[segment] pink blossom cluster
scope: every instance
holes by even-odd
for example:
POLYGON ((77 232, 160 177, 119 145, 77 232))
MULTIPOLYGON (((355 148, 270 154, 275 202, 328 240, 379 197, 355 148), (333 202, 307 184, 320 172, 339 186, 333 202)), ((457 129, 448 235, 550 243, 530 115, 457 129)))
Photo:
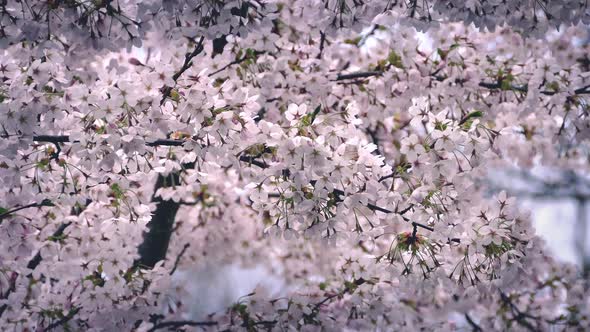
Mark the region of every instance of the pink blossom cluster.
POLYGON ((545 240, 536 236, 529 213, 504 192, 488 194, 485 180, 492 169, 510 167, 528 169, 538 165, 570 170, 585 177, 590 171, 590 50, 589 35, 590 7, 583 1, 521 0, 517 1, 253 0, 210 1, 0 0, 0 292, 0 328, 9 331, 147 331, 183 329, 267 331, 414 330, 584 330, 590 326, 589 282, 577 267, 558 262, 545 251, 545 240), (196 318, 189 281, 177 282, 177 270, 232 264, 247 267, 262 265, 290 285, 287 296, 276 297, 261 288, 246 294, 225 310, 196 318))

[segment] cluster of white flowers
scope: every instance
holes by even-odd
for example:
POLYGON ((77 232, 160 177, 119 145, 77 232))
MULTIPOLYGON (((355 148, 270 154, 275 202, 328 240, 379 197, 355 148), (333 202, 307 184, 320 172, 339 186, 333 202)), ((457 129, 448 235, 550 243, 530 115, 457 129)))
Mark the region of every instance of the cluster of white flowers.
POLYGON ((8 1, 0 3, 0 310, 0 326, 9 330, 151 331, 196 326, 216 330, 402 330, 509 330, 585 329, 590 326, 588 283, 574 267, 555 261, 545 253, 543 241, 535 236, 529 214, 503 192, 491 197, 485 195, 485 178, 490 167, 546 165, 588 174, 590 153, 590 47, 579 42, 587 38, 589 10, 584 1, 564 1, 558 9, 549 0, 505 1, 369 1, 353 0, 245 1, 8 1), (248 268, 262 263, 274 277, 289 284, 288 295, 276 299, 260 290, 237 299, 234 305, 212 314, 194 307, 196 288, 187 277, 171 278, 177 271, 219 269, 234 264, 248 268), (560 25, 560 32, 545 33, 560 25))

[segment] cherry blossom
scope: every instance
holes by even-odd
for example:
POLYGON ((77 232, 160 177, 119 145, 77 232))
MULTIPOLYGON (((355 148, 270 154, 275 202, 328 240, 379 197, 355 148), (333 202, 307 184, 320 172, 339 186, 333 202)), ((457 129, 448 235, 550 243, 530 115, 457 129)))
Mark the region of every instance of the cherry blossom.
POLYGON ((530 213, 505 192, 495 194, 486 181, 495 170, 517 167, 524 172, 540 166, 588 176, 588 97, 590 93, 588 30, 590 11, 584 1, 409 1, 299 0, 290 2, 262 1, 121 1, 5 1, 0 4, 0 239, 0 326, 13 331, 88 330, 156 331, 161 330, 406 330, 583 330, 589 327, 588 279, 580 269, 552 258, 532 225, 530 213), (265 282, 245 288, 213 281, 230 270, 258 271, 263 266, 265 282), (204 288, 224 291, 212 308, 202 305, 204 288), (282 288, 276 292, 267 280, 275 280, 282 288))

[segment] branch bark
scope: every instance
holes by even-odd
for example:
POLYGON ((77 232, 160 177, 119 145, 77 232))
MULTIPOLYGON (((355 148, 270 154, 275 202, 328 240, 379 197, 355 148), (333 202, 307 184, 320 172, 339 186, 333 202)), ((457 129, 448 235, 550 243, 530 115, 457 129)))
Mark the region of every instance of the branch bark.
POLYGON ((12 209, 0 214, 0 224, 2 224, 3 219, 7 218, 10 215, 21 210, 33 207, 54 206, 54 204, 50 201, 46 199, 39 203, 33 203, 18 207, 12 209))
POLYGON ((70 310, 67 315, 55 322, 46 327, 43 331, 43 332, 47 332, 66 324, 80 311, 80 308, 75 308, 71 310, 70 310))
POLYGON ((175 172, 169 175, 159 175, 154 188, 154 194, 151 201, 157 204, 156 209, 147 225, 147 232, 144 234, 144 238, 138 249, 140 257, 134 262, 134 267, 142 267, 153 268, 157 262, 165 259, 173 229, 176 214, 181 204, 170 200, 164 200, 160 197, 156 197, 155 193, 161 188, 169 187, 179 183, 180 179, 179 174, 175 172))
MULTIPOLYGON (((185 55, 185 59, 183 64, 181 68, 174 74, 172 78, 176 82, 182 74, 192 66, 192 61, 194 57, 201 53, 204 49, 203 43, 205 38, 202 36, 192 52, 185 55)), ((166 87, 163 92, 161 102, 160 100, 160 105, 163 105, 167 97, 169 97, 172 91, 172 87, 166 87)))
POLYGON ((213 326, 218 325, 218 322, 214 321, 205 321, 201 322, 191 321, 169 321, 167 322, 162 322, 154 325, 148 332, 151 332, 166 328, 179 330, 177 329, 184 326, 194 326, 192 327, 201 326, 213 326))
MULTIPOLYGON (((352 79, 365 78, 370 78, 370 77, 383 75, 386 72, 382 71, 361 71, 345 74, 338 74, 334 81, 339 81, 352 79)), ((502 90, 502 82, 497 82, 495 83, 482 81, 478 83, 479 86, 490 90, 502 90)), ((525 93, 529 92, 528 91, 528 84, 520 85, 515 85, 511 84, 507 90, 513 91, 517 91, 525 93)), ((574 90, 574 95, 590 94, 590 84, 585 86, 581 87, 574 90)), ((547 96, 555 95, 557 91, 541 90, 540 93, 547 96)), ((441 76, 436 76, 434 72, 432 75, 437 81, 442 82, 448 78, 441 76)), ((455 83, 464 83, 464 81, 462 80, 455 83)))

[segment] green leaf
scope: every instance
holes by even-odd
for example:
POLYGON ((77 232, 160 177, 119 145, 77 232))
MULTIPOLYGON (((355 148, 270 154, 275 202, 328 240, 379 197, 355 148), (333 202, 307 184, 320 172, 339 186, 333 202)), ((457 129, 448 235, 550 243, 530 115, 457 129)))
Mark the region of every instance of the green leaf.
POLYGON ((437 48, 437 52, 439 56, 440 56, 442 60, 446 60, 447 55, 448 57, 449 52, 448 50, 446 51, 439 48, 437 48))
POLYGON ((236 311, 241 314, 247 314, 247 305, 246 305, 242 303, 236 303, 233 308, 234 311, 236 311))
POLYGON ((357 37, 353 39, 348 39, 344 40, 344 43, 352 45, 359 45, 357 44, 361 41, 362 37, 360 36, 358 37, 357 37))
POLYGON ((116 183, 115 183, 110 186, 110 187, 112 195, 117 199, 121 199, 124 196, 123 191, 120 186, 116 183))
POLYGON ((549 89, 555 91, 555 92, 559 92, 559 83, 557 81, 553 81, 551 82, 547 85, 549 89))
POLYGON ((447 128, 447 124, 439 121, 436 121, 435 124, 435 129, 442 131, 446 130, 447 128))
POLYGON ((303 72, 303 70, 299 63, 299 60, 295 60, 297 61, 288 61, 288 64, 291 70, 296 71, 303 72))
POLYGON ((221 86, 226 80, 228 78, 218 78, 213 82, 213 86, 217 88, 221 86))
POLYGON ((253 49, 249 48, 247 49, 246 50, 246 56, 250 59, 256 58, 256 51, 253 49))
POLYGON ((266 149, 266 145, 264 144, 254 144, 246 149, 244 152, 248 155, 257 156, 263 154, 266 149))
POLYGON ((241 48, 237 53, 235 57, 235 61, 238 61, 240 58, 241 60, 241 58, 243 54, 243 50, 241 48))
POLYGON ((60 234, 62 235, 54 236, 50 236, 46 239, 49 241, 63 243, 63 241, 69 236, 66 234, 60 234))
POLYGON ((309 126, 311 123, 311 114, 307 114, 302 117, 301 116, 300 124, 303 126, 309 126))
POLYGON ((344 285, 347 290, 348 291, 352 293, 353 292, 358 288, 358 285, 356 283, 348 281, 345 281, 344 285))
POLYGON ((41 201, 41 206, 55 206, 55 204, 49 199, 43 199, 42 203, 41 201))
POLYGON ((484 114, 484 112, 477 110, 476 110, 466 115, 463 119, 463 121, 466 121, 470 119, 479 118, 483 116, 484 114))
POLYGON ((467 130, 472 127, 471 126, 473 122, 473 120, 477 118, 481 118, 484 114, 484 112, 478 110, 474 110, 474 111, 468 114, 464 117, 461 119, 460 123, 463 129, 467 130))
POLYGON ((1 207, 0 208, 0 215, 2 215, 6 214, 9 210, 5 208, 1 207))
POLYGON ((44 169, 49 165, 50 161, 48 158, 44 158, 39 161, 38 160, 37 165, 36 163, 37 168, 44 169))
POLYGON ((395 67, 402 69, 404 69, 404 67, 401 56, 398 54, 393 50, 389 52, 389 54, 387 59, 390 64, 395 67))
POLYGON ((178 101, 180 100, 180 96, 179 92, 176 89, 172 89, 170 92, 170 98, 174 101, 178 101))

